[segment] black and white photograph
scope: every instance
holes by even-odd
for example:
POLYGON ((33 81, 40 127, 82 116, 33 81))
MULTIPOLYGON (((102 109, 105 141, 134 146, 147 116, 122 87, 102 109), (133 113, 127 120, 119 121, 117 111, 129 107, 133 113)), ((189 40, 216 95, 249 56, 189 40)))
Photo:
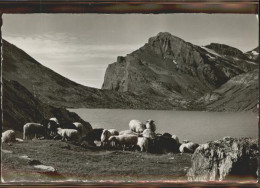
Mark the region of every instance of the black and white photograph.
POLYGON ((244 183, 257 183, 258 171, 258 131, 259 75, 259 23, 257 14, 210 14, 200 13, 156 14, 68 14, 37 14, 2 14, 2 35, 2 119, 1 182, 6 183, 19 183, 26 182, 43 183, 58 182, 95 183, 99 182, 126 183, 186 183, 193 182, 244 183))

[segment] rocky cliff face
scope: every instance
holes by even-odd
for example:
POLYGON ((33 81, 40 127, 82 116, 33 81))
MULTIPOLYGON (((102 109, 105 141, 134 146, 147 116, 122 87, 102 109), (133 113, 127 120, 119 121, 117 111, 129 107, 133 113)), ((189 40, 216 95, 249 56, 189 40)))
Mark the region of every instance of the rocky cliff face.
POLYGON ((242 138, 238 139, 226 137, 221 140, 219 140, 200 145, 195 151, 192 157, 192 165, 188 172, 187 176, 189 181, 224 181, 222 180, 234 181, 238 180, 241 181, 243 177, 246 180, 257 180, 258 158, 258 139, 242 138))
POLYGON ((118 57, 117 62, 110 64, 107 69, 102 89, 126 92, 132 92, 139 95, 153 95, 166 97, 170 101, 190 102, 219 87, 233 77, 239 74, 255 69, 257 65, 249 60, 242 52, 237 49, 223 45, 214 44, 204 47, 196 46, 168 33, 159 33, 158 35, 149 39, 147 44, 135 51, 125 57, 118 57))

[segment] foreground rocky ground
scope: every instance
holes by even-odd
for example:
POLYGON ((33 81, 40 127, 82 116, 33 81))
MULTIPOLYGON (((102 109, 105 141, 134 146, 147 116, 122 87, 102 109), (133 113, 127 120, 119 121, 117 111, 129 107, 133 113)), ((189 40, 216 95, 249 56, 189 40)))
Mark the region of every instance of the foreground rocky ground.
POLYGON ((94 182, 103 180, 130 181, 158 181, 177 180, 186 181, 187 179, 186 172, 191 166, 191 154, 153 154, 136 151, 103 150, 98 148, 88 149, 68 143, 60 141, 46 140, 33 140, 31 141, 17 142, 10 145, 6 144, 2 144, 2 179, 6 182, 28 182, 39 181, 43 182, 72 180, 79 181, 87 181, 94 182), (43 170, 34 167, 38 165, 44 165, 55 168, 55 170, 51 169, 43 170))

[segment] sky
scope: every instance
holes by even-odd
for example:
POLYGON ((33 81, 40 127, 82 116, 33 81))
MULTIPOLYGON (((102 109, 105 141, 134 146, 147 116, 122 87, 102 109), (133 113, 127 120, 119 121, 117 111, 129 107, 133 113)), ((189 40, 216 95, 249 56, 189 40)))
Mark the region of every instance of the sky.
POLYGON ((76 82, 89 87, 101 88, 104 80, 104 75, 108 64, 115 62, 118 56, 124 56, 141 47, 146 43, 150 37, 155 36, 160 32, 168 32, 188 42, 201 46, 209 44, 213 42, 218 43, 226 44, 237 48, 244 52, 251 50, 258 46, 258 34, 259 30, 258 21, 256 15, 242 14, 110 14, 112 15, 104 14, 3 14, 2 37, 26 52, 40 63, 60 74, 76 82))

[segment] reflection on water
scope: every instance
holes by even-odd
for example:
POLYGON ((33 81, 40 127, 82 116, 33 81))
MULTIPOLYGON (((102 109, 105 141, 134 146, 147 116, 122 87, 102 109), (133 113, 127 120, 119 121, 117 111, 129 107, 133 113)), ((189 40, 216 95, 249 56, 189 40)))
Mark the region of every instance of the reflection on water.
POLYGON ((157 126, 156 132, 161 133, 168 132, 177 135, 180 140, 188 140, 199 143, 203 143, 209 141, 223 138, 224 136, 241 137, 252 137, 257 138, 258 134, 257 115, 251 112, 241 113, 212 112, 181 111, 146 110, 135 110, 113 109, 68 109, 71 111, 76 112, 83 120, 90 122, 93 128, 114 128, 120 130, 118 131, 129 129, 128 124, 130 120, 135 119, 141 120, 143 122, 149 119, 154 119, 157 126))

